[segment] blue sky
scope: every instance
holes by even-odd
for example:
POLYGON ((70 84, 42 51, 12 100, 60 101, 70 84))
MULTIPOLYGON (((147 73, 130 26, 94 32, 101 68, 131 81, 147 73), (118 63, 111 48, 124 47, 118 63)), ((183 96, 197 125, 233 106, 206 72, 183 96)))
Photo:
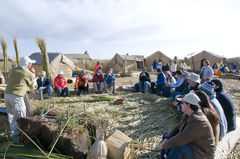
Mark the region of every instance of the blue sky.
POLYGON ((87 49, 93 59, 111 59, 115 53, 125 54, 127 53, 148 56, 156 51, 161 51, 170 57, 179 56, 177 57, 182 58, 191 53, 207 50, 226 57, 234 57, 240 55, 240 20, 240 1, 236 0, 137 0, 8 0, 0 2, 0 36, 6 40, 8 45, 8 55, 13 57, 15 56, 12 38, 16 37, 18 41, 18 46, 21 56, 29 55, 34 52, 39 51, 36 42, 36 37, 40 37, 45 39, 47 46, 47 50, 52 52, 73 53, 82 53, 87 49))

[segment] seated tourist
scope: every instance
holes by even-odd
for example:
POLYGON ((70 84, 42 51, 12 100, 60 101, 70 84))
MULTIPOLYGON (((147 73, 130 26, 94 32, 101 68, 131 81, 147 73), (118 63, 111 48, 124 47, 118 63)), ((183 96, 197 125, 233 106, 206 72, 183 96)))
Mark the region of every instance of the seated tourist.
POLYGON ((190 73, 188 80, 189 85, 183 90, 183 93, 185 94, 189 93, 192 89, 193 90, 195 91, 200 89, 200 79, 199 75, 196 74, 192 72, 193 73, 190 73))
POLYGON ((51 83, 50 79, 46 77, 46 72, 44 71, 43 70, 40 74, 40 75, 37 80, 37 84, 38 86, 37 88, 39 95, 40 100, 43 100, 43 95, 44 93, 48 93, 48 97, 51 98, 52 96, 52 90, 51 83))
POLYGON ((162 142, 157 149, 162 152, 166 151, 167 159, 204 159, 202 158, 211 159, 214 157, 215 145, 215 140, 212 128, 206 116, 202 111, 199 105, 200 100, 198 96, 192 93, 189 93, 182 98, 177 98, 181 103, 182 110, 184 114, 179 124, 169 133, 164 136, 162 142))
POLYGON ((66 97, 69 96, 69 87, 68 89, 66 80, 63 75, 63 71, 59 71, 58 74, 58 75, 54 80, 54 84, 55 92, 57 92, 57 96, 59 97, 62 96, 66 97))
POLYGON ((151 91, 152 93, 156 93, 158 95, 162 95, 162 88, 166 83, 166 78, 164 73, 159 69, 157 69, 157 80, 154 84, 154 82, 151 83, 151 91))
POLYGON ((170 97, 170 86, 176 83, 176 79, 174 78, 170 72, 171 71, 166 71, 164 72, 166 79, 166 84, 162 87, 163 91, 162 92, 162 96, 166 97, 170 97))
POLYGON ((87 78, 85 70, 83 69, 79 75, 77 76, 75 84, 76 91, 78 96, 80 96, 83 94, 80 92, 84 91, 84 93, 88 93, 89 86, 88 83, 88 78, 87 78))
POLYGON ((222 80, 217 79, 213 79, 212 81, 215 85, 215 89, 216 95, 217 100, 218 100, 222 107, 225 115, 226 117, 228 128, 228 132, 236 129, 236 116, 235 105, 232 99, 227 92, 223 89, 223 85, 221 81, 222 80))
POLYGON ((206 81, 208 82, 204 82, 200 87, 200 89, 206 93, 210 99, 211 104, 213 105, 220 118, 220 138, 219 136, 220 140, 227 132, 228 127, 226 117, 225 115, 222 107, 218 100, 217 101, 216 95, 214 91, 215 85, 212 81, 206 81))
POLYGON ((109 89, 112 88, 112 93, 115 93, 116 89, 115 91, 115 83, 116 77, 114 73, 113 75, 113 70, 110 68, 108 72, 108 74, 107 72, 104 76, 104 86, 106 91, 108 92, 109 89))
POLYGON ((104 85, 103 76, 101 72, 101 69, 98 69, 96 75, 95 73, 92 79, 94 89, 95 93, 102 93, 104 85))
POLYGON ((201 100, 200 105, 203 112, 205 114, 209 121, 213 129, 213 132, 215 137, 215 141, 216 145, 217 145, 219 141, 220 131, 220 119, 216 111, 211 103, 209 98, 207 94, 204 92, 200 90, 196 90, 198 91, 195 91, 195 93, 200 99, 201 100))
POLYGON ((188 85, 188 77, 189 73, 187 72, 182 73, 179 69, 176 73, 177 77, 178 78, 176 83, 170 86, 171 87, 170 90, 170 97, 174 100, 175 100, 177 95, 181 95, 184 93, 182 92, 188 85))
POLYGON ((146 72, 145 68, 142 68, 142 72, 140 73, 138 85, 139 89, 140 92, 145 93, 150 86, 151 86, 150 82, 151 82, 150 76, 148 72, 146 72))

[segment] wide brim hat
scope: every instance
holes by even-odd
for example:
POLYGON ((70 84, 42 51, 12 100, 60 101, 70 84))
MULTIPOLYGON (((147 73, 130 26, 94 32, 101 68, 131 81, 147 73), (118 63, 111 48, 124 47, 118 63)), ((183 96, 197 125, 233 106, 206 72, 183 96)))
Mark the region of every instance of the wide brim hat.
POLYGON ((201 100, 200 99, 196 94, 192 93, 190 93, 186 94, 183 98, 177 98, 177 101, 184 102, 194 105, 198 106, 199 108, 199 103, 201 100))

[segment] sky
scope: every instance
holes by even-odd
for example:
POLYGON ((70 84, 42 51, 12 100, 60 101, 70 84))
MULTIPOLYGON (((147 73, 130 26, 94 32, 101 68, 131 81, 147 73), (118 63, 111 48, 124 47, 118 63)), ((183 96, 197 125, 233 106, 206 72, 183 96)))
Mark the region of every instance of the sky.
POLYGON ((15 53, 12 40, 15 36, 18 41, 18 47, 20 56, 28 56, 35 52, 40 51, 36 43, 36 37, 43 38, 46 43, 48 52, 75 53, 82 53, 87 50, 90 55, 93 59, 110 59, 117 53, 121 54, 140 55, 148 56, 157 51, 160 51, 172 58, 175 56, 182 58, 192 53, 197 53, 203 50, 206 50, 228 58, 233 57, 240 56, 240 0, 131 0, 2 0, 0 3, 0 37, 6 40, 8 47, 8 55, 15 58, 15 53))

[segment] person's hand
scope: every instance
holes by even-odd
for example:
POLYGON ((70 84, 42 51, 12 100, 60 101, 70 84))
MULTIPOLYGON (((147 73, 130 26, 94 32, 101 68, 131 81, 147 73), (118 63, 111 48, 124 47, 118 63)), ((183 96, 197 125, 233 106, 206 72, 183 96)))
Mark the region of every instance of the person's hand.
POLYGON ((85 82, 84 87, 87 87, 87 83, 86 84, 85 82))
POLYGON ((46 88, 44 87, 39 87, 40 90, 41 88, 41 90, 46 88))
POLYGON ((163 143, 161 144, 159 144, 156 149, 158 151, 162 151, 163 147, 163 143))
POLYGON ((167 87, 170 87, 171 84, 166 84, 167 87))
POLYGON ((176 92, 175 91, 175 88, 171 88, 170 91, 172 93, 176 92))
POLYGON ((157 82, 156 81, 155 86, 157 86, 157 82))
POLYGON ((143 73, 142 72, 142 76, 145 76, 147 74, 143 73))
POLYGON ((99 84, 99 82, 96 83, 99 84))

